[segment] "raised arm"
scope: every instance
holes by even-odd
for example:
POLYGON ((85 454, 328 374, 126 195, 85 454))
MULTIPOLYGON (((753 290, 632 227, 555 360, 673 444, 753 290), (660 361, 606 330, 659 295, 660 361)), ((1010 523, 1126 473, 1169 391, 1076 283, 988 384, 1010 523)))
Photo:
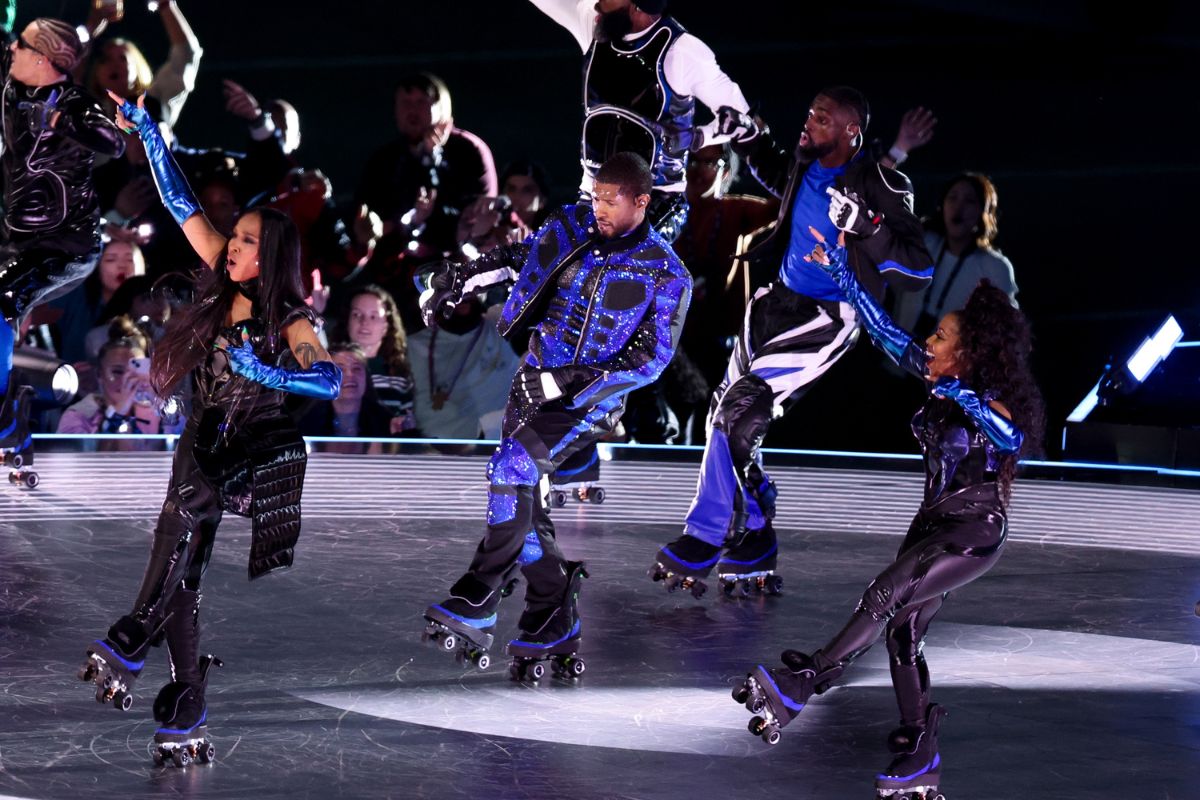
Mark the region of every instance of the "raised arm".
POLYGON ((532 4, 557 23, 568 30, 576 40, 582 51, 586 51, 590 45, 594 36, 596 13, 594 0, 531 0, 532 4))
POLYGON ((226 246, 227 239, 217 232, 205 215, 163 138, 158 126, 144 108, 144 96, 139 98, 137 107, 109 91, 109 96, 119 105, 117 125, 128 132, 136 131, 142 140, 157 188, 165 206, 180 226, 193 249, 210 268, 215 268, 226 246))

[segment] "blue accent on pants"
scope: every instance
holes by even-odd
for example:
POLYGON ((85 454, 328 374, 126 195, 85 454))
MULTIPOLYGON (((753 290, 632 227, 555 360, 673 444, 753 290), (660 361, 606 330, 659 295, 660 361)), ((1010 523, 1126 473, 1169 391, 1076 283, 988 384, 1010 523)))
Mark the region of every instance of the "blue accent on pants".
POLYGON ((733 463, 727 438, 724 432, 714 428, 710 434, 701 465, 697 491, 685 519, 685 532, 709 544, 719 547, 724 544, 732 518, 736 495, 741 491, 747 514, 747 529, 756 530, 763 528, 766 521, 756 501, 741 486, 733 463))

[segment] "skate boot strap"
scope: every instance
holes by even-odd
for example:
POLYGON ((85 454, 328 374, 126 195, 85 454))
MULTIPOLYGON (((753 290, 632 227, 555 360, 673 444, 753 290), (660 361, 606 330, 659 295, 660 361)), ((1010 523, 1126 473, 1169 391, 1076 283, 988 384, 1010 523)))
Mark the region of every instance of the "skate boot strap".
POLYGON ((223 667, 223 660, 211 654, 207 654, 199 659, 199 667, 201 682, 206 686, 210 668, 215 666, 219 668, 223 667))

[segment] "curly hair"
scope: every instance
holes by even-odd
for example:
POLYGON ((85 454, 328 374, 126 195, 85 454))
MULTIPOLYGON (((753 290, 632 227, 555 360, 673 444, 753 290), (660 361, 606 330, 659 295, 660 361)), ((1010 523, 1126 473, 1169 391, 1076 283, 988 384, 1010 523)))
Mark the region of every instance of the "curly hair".
POLYGON ((379 355, 387 366, 388 374, 395 377, 412 375, 408 355, 407 336, 395 301, 390 292, 376 284, 367 284, 357 289, 349 296, 345 311, 344 327, 348 331, 349 312, 354 300, 363 295, 371 295, 380 300, 388 326, 379 351, 379 355))
POLYGON ((961 359, 967 366, 962 380, 981 395, 987 395, 1003 404, 1011 414, 1013 423, 1024 433, 1024 439, 1020 452, 1003 458, 998 478, 1002 500, 1008 504, 1019 458, 1039 455, 1042 451, 1045 415, 1042 396, 1031 371, 1032 332, 1026 316, 1012 304, 1005 293, 984 278, 970 295, 965 308, 957 312, 959 329, 961 359))

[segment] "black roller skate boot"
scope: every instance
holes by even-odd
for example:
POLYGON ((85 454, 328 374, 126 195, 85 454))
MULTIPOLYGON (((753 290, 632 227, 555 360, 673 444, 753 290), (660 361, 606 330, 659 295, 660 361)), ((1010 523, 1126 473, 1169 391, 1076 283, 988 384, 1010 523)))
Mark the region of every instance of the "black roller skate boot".
POLYGON ((34 461, 34 450, 29 421, 34 395, 33 389, 26 385, 16 386, 14 375, 10 375, 10 383, 0 410, 0 451, 3 455, 4 466, 10 469, 9 483, 34 488, 41 482, 38 473, 32 469, 34 461))
POLYGON ((940 756, 938 752, 938 729, 947 712, 937 704, 929 704, 923 727, 904 726, 893 731, 889 736, 888 745, 895 757, 884 772, 877 775, 876 784, 876 798, 892 800, 945 800, 938 790, 940 775, 940 756))
POLYGON ((527 608, 519 621, 521 635, 507 644, 507 652, 513 659, 510 666, 510 675, 515 681, 536 682, 545 675, 544 661, 550 661, 553 674, 564 679, 580 678, 586 669, 585 661, 577 656, 581 637, 581 624, 577 604, 583 578, 589 577, 583 562, 567 562, 565 566, 568 582, 563 601, 557 606, 532 610, 527 608))
POLYGON ((111 703, 120 710, 128 711, 133 703, 132 689, 144 666, 146 653, 159 631, 147 633, 146 624, 128 615, 122 617, 112 626, 103 640, 97 640, 87 649, 85 662, 77 674, 81 681, 94 683, 96 687, 96 700, 101 703, 111 703))
POLYGON ((748 726, 749 731, 771 745, 777 744, 781 737, 781 729, 790 723, 800 712, 813 694, 821 692, 843 672, 842 665, 831 662, 818 650, 811 658, 805 657, 803 666, 797 670, 788 667, 769 670, 761 665, 756 666, 743 683, 735 687, 732 693, 733 699, 755 714, 748 726))
POLYGON ((210 654, 198 658, 199 630, 198 614, 200 595, 195 591, 179 590, 171 599, 172 613, 166 625, 166 634, 172 677, 172 681, 161 689, 154 702, 154 717, 162 725, 155 733, 152 746, 154 764, 161 766, 167 763, 181 768, 195 762, 208 763, 215 760, 216 750, 207 733, 207 712, 205 696, 209 674, 213 666, 222 667, 222 662, 210 654))
POLYGON ((502 594, 500 589, 493 589, 468 572, 454 584, 447 599, 427 608, 424 615, 426 622, 423 638, 434 643, 442 650, 455 653, 458 663, 472 663, 481 670, 491 665, 489 651, 494 639, 492 632, 496 624, 498 607, 502 594))
POLYGON ((700 598, 708 587, 702 579, 708 576, 717 562, 721 551, 719 546, 710 544, 694 536, 685 534, 658 550, 654 564, 647 573, 653 581, 664 581, 668 592, 674 592, 680 589, 689 590, 695 598, 700 598))
POLYGON ((782 591, 783 579, 776 572, 778 549, 776 535, 771 523, 768 519, 765 525, 757 530, 746 530, 740 538, 730 546, 721 557, 717 567, 720 588, 726 597, 747 596, 754 592, 777 595, 782 591))

